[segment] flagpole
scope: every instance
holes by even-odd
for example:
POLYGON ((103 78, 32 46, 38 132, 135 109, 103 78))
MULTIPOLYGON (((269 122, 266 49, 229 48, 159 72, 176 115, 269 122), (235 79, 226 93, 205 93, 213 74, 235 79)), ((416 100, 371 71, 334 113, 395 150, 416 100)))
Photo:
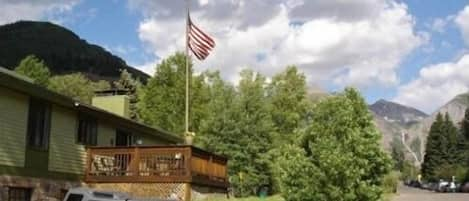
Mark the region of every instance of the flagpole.
POLYGON ((188 42, 189 44, 189 14, 190 0, 186 0, 186 26, 186 45, 185 49, 186 53, 186 64, 185 68, 186 72, 186 80, 185 99, 185 134, 188 135, 189 133, 189 72, 190 74, 189 67, 189 59, 190 61, 188 42))

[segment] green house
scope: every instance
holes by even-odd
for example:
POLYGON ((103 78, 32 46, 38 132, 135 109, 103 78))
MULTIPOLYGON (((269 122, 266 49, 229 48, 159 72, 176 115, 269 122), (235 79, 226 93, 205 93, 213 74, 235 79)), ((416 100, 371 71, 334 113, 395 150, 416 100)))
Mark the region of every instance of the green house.
MULTIPOLYGON (((121 94, 117 91, 109 91, 98 94, 93 100, 91 105, 84 104, 34 84, 30 79, 0 67, 0 200, 60 200, 68 188, 87 185, 97 187, 103 182, 105 187, 114 188, 148 180, 142 176, 156 175, 157 166, 160 170, 164 161, 158 154, 160 149, 164 149, 163 153, 168 153, 168 149, 174 146, 178 150, 188 150, 187 154, 192 154, 194 149, 202 153, 207 153, 194 147, 182 145, 183 139, 174 134, 158 128, 151 127, 129 119, 129 101, 127 96, 121 94), (104 174, 96 153, 107 153, 113 165, 105 171, 117 171, 116 166, 127 172, 117 174, 112 172, 104 174), (135 155, 129 154, 151 149, 154 155, 151 159, 155 166, 148 165, 148 159, 144 161, 135 155), (128 152, 125 165, 116 153, 125 147, 133 153, 128 152), (117 152, 109 154, 113 150, 117 152)), ((211 157, 202 157, 203 160, 184 158, 185 165, 183 171, 192 168, 182 180, 175 177, 157 178, 153 176, 152 184, 167 183, 180 183, 187 188, 183 193, 186 200, 190 197, 192 187, 197 185, 191 173, 198 172, 225 171, 218 174, 226 174, 226 169, 204 169, 207 165, 215 164, 211 155, 203 154, 211 157)), ((219 157, 223 167, 226 166, 226 160, 219 157)), ((211 186, 206 182, 197 182, 203 186, 211 186)))

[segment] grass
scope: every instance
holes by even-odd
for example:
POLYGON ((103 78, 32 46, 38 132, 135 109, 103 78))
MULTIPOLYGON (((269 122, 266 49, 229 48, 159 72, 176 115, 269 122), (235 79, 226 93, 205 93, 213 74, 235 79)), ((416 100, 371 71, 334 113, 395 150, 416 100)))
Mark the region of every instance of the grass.
MULTIPOLYGON (((284 201, 284 199, 279 195, 273 195, 275 196, 270 196, 264 199, 262 199, 258 197, 237 198, 232 198, 228 199, 226 198, 217 198, 207 199, 203 201, 284 201)), ((383 196, 383 201, 391 201, 393 197, 396 194, 390 193, 385 193, 383 196)))
POLYGON ((284 201, 284 199, 279 195, 273 195, 275 196, 270 196, 263 199, 262 199, 258 197, 237 198, 233 198, 227 199, 228 198, 223 199, 217 198, 207 199, 203 201, 284 201))

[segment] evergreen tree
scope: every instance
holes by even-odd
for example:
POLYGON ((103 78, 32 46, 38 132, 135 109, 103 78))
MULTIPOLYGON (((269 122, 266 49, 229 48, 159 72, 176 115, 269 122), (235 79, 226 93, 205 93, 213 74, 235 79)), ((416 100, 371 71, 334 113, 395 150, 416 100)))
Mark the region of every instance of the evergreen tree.
POLYGON ((422 165, 422 174, 427 180, 431 180, 435 181, 438 179, 435 175, 435 171, 438 167, 444 163, 444 151, 446 148, 446 139, 444 139, 443 134, 444 120, 442 114, 438 113, 435 120, 431 126, 427 139, 424 158, 424 161, 422 165))
POLYGON ((278 168, 277 173, 281 184, 281 188, 286 201, 302 201, 306 200, 327 201, 333 200, 344 201, 371 201, 380 200, 383 191, 382 187, 383 177, 390 169, 391 161, 387 154, 383 151, 380 145, 380 135, 374 124, 365 101, 355 89, 346 89, 344 93, 328 98, 318 103, 313 110, 312 122, 305 131, 300 132, 301 138, 296 146, 287 145, 278 161, 278 168))
POLYGON ((139 100, 138 94, 137 90, 141 87, 141 83, 135 79, 133 78, 132 74, 131 74, 124 69, 125 70, 121 70, 120 79, 114 82, 114 85, 117 89, 126 91, 126 95, 129 97, 130 107, 130 118, 134 120, 138 120, 137 104, 139 100))
POLYGON ((469 140, 469 108, 466 108, 464 117, 462 121, 461 122, 461 132, 465 139, 468 140, 469 140))
POLYGON ((21 61, 17 67, 15 68, 15 72, 26 76, 34 80, 35 83, 42 86, 46 87, 48 84, 51 74, 48 67, 44 64, 44 62, 33 55, 30 55, 21 60, 21 61))
POLYGON ((444 163, 452 165, 459 163, 458 158, 458 131, 450 117, 448 113, 446 112, 445 114, 443 132, 445 140, 442 142, 446 142, 446 149, 445 147, 441 147, 444 151, 444 156, 443 154, 444 162, 444 163))

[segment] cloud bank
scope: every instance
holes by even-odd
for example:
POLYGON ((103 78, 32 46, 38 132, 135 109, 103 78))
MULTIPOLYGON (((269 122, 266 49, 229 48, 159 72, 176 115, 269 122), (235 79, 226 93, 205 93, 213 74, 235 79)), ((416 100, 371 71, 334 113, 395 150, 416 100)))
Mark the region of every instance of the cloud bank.
MULTIPOLYGON (((327 82, 339 86, 352 85, 360 87, 373 86, 395 86, 400 82, 396 73, 401 61, 411 52, 427 40, 424 34, 417 33, 414 29, 415 23, 405 4, 387 0, 361 0, 351 1, 331 0, 309 1, 294 0, 282 1, 248 1, 244 0, 236 1, 223 0, 217 1, 193 1, 191 16, 196 23, 216 39, 217 47, 205 62, 196 62, 196 70, 201 71, 208 69, 221 71, 223 77, 236 82, 239 71, 244 68, 250 68, 270 76, 282 70, 286 65, 297 65, 307 76, 310 83, 327 82)), ((176 51, 184 50, 184 1, 141 1, 129 1, 130 8, 144 12, 144 19, 140 24, 138 30, 139 36, 156 58, 164 58, 176 51)), ((154 69, 147 64, 145 70, 151 74, 154 69)))

